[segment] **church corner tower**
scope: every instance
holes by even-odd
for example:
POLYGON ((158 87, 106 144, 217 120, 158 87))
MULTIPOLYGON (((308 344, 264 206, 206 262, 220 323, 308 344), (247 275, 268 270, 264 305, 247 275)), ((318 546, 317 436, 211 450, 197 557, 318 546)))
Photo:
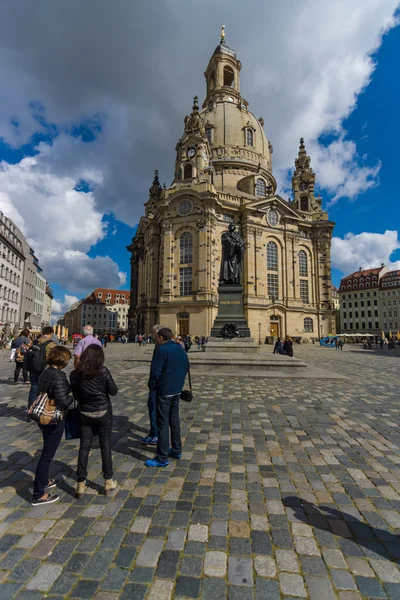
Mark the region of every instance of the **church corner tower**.
POLYGON ((249 102, 242 96, 240 84, 241 63, 236 54, 225 42, 225 32, 223 27, 220 42, 214 51, 204 72, 206 83, 205 97, 201 105, 196 95, 191 110, 184 119, 183 132, 175 147, 175 167, 170 187, 161 187, 156 171, 136 234, 128 250, 131 254, 131 305, 129 315, 129 334, 150 333, 156 322, 168 326, 178 335, 209 335, 218 310, 218 284, 221 256, 221 236, 231 221, 235 223, 247 242, 243 278, 245 315, 253 337, 262 340, 268 336, 287 335, 311 339, 333 332, 330 263, 330 245, 333 226, 322 206, 321 198, 315 195, 315 176, 302 138, 292 180, 294 199, 288 203, 276 193, 276 183, 272 170, 272 145, 264 133, 264 120, 251 113, 249 102))

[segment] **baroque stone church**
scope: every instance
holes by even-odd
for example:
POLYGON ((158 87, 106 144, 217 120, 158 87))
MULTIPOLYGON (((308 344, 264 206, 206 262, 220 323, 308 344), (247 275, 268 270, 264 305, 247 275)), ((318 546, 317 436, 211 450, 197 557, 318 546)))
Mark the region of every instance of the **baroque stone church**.
POLYGON ((243 270, 244 312, 253 338, 261 341, 267 336, 290 335, 294 337, 317 338, 336 331, 332 295, 330 251, 333 224, 322 207, 322 199, 314 194, 315 176, 302 138, 295 164, 295 170, 292 178, 293 200, 288 202, 276 194, 276 183, 272 171, 272 147, 263 130, 264 121, 250 113, 248 101, 241 95, 240 82, 241 63, 233 50, 226 45, 223 35, 209 62, 205 74, 207 90, 201 109, 195 96, 192 113, 184 118, 184 133, 177 144, 174 178, 170 187, 161 188, 157 171, 135 236, 127 249, 131 254, 131 302, 128 321, 130 334, 150 333, 154 324, 161 323, 180 335, 209 335, 218 311, 218 291, 221 255, 221 235, 233 221, 246 242, 243 270))

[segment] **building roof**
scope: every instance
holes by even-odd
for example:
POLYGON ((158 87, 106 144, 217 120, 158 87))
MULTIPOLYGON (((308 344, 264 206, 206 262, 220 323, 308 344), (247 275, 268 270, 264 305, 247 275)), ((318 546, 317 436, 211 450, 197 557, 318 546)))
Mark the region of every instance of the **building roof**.
POLYGON ((392 270, 394 271, 389 271, 384 274, 381 278, 380 283, 380 288, 395 287, 400 287, 400 270, 392 270))
POLYGON ((109 300, 108 304, 118 304, 129 305, 130 301, 130 291, 126 290, 120 290, 105 288, 97 288, 85 298, 84 303, 97 303, 97 300, 100 299, 101 303, 106 303, 106 300, 109 300), (124 295, 124 299, 122 299, 122 295, 124 295), (117 295, 119 296, 117 299, 117 295))
POLYGON ((383 265, 377 268, 367 269, 361 269, 341 279, 340 292, 348 291, 349 289, 350 284, 352 289, 376 288, 379 287, 380 274, 386 267, 383 265))

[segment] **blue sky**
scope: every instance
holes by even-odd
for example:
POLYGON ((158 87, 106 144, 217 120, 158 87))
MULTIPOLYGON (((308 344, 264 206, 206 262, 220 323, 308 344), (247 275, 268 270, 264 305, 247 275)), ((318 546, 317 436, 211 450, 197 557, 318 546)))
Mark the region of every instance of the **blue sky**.
POLYGON ((300 136, 304 136, 317 178, 317 186, 336 225, 332 245, 333 283, 338 284, 343 273, 384 262, 392 267, 400 266, 397 189, 399 122, 397 114, 400 86, 396 59, 400 54, 400 29, 397 22, 399 0, 368 0, 352 5, 349 19, 349 0, 303 0, 288 0, 283 7, 272 0, 253 0, 258 16, 250 36, 243 36, 243 21, 247 16, 246 7, 238 2, 204 0, 202 15, 183 0, 167 0, 162 5, 152 0, 135 7, 126 2, 111 6, 106 0, 71 1, 63 6, 39 0, 34 6, 8 0, 0 9, 0 36, 3 60, 0 66, 0 81, 4 92, 0 100, 0 209, 17 222, 31 241, 55 293, 54 313, 59 313, 97 286, 129 288, 129 255, 126 250, 143 210, 155 168, 159 169, 161 183, 172 181, 175 145, 182 133, 184 116, 190 111, 193 95, 205 96, 203 72, 218 40, 220 24, 226 23, 227 41, 242 61, 241 90, 255 115, 264 117, 266 134, 274 147, 274 172, 282 192, 287 189, 300 136), (209 25, 211 10, 216 27, 209 25))

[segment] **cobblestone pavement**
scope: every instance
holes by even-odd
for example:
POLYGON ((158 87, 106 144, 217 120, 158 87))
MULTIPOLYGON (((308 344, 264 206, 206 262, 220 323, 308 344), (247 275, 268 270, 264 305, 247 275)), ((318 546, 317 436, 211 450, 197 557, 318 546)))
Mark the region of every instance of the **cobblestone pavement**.
POLYGON ((51 506, 32 508, 29 503, 32 477, 42 441, 37 426, 23 422, 28 386, 9 384, 12 366, 8 361, 8 352, 0 351, 0 599, 35 599, 50 598, 156 600, 199 598, 206 600, 267 600, 296 598, 355 600, 359 598, 400 598, 400 495, 399 376, 400 352, 338 351, 313 347, 296 347, 296 356, 331 372, 345 374, 346 380, 248 378, 194 374, 195 401, 181 408, 185 452, 181 461, 174 461, 165 469, 146 469, 143 461, 155 451, 142 448, 137 440, 147 431, 147 375, 136 372, 133 357, 144 350, 131 345, 107 347, 107 362, 120 388, 114 404, 113 457, 118 488, 112 497, 103 496, 99 446, 91 452, 89 477, 92 485, 81 501, 74 499, 74 474, 78 442, 62 440, 51 474, 64 473, 60 502, 51 506))

